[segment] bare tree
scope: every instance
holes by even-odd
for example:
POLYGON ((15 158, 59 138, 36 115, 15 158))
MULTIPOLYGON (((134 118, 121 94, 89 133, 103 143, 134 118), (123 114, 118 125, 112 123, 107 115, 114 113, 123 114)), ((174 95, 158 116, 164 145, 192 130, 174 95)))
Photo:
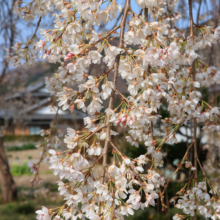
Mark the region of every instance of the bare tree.
MULTIPOLYGON (((10 49, 13 45, 15 36, 15 25, 16 19, 14 19, 13 9, 15 1, 16 0, 7 1, 9 0, 2 0, 0 3, 0 25, 1 23, 0 35, 2 38, 1 47, 2 49, 6 48, 10 50, 10 49)), ((0 172, 2 184, 2 195, 5 203, 6 202, 10 202, 14 200, 17 196, 17 191, 15 183, 11 174, 7 156, 5 150, 3 140, 3 126, 1 126, 0 139, 0 172)), ((2 58, 2 61, 1 59, 2 67, 3 67, 1 71, 0 80, 0 84, 2 84, 8 68, 8 63, 6 59, 2 58)), ((1 50, 2 57, 4 56, 5 50, 1 50)))

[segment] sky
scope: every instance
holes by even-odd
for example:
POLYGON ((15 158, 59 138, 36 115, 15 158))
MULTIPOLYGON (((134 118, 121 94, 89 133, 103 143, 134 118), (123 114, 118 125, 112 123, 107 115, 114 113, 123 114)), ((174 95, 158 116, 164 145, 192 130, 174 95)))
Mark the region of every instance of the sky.
MULTIPOLYGON (((204 3, 206 2, 202 0, 201 9, 200 8, 201 14, 202 14, 211 9, 211 4, 212 4, 210 0, 206 1, 208 3, 204 3)), ((185 28, 189 26, 189 24, 188 19, 181 19, 180 21, 175 24, 180 28, 185 28)), ((137 13, 139 13, 141 9, 138 5, 135 0, 131 0, 131 6, 133 10, 137 13)), ((193 1, 193 16, 195 20, 197 16, 197 14, 199 4, 194 0, 193 1)), ((113 21, 108 23, 106 30, 107 29, 111 29, 111 27, 116 23, 113 21)), ((125 0, 118 0, 117 3, 119 3, 123 9, 124 3, 125 5, 125 0)), ((187 6, 187 11, 188 9, 188 0, 178 0, 181 1, 179 2, 184 1, 187 6)), ((105 7, 107 3, 106 4, 102 6, 105 7)))
MULTIPOLYGON (((17 24, 18 33, 17 37, 15 41, 16 42, 24 42, 33 35, 38 19, 38 17, 31 25, 27 26, 27 24, 23 21, 19 21, 18 26, 17 24)), ((211 8, 211 0, 206 1, 207 3, 208 4, 203 3, 206 2, 202 0, 201 14, 210 10, 211 8)), ((48 16, 44 18, 43 18, 39 29, 42 28, 47 29, 48 27, 47 28, 48 21, 52 22, 53 18, 50 17, 52 16, 48 16)), ((176 23, 176 26, 180 28, 184 28, 188 27, 189 24, 188 19, 181 19, 180 21, 176 23)), ((140 11, 140 7, 137 4, 135 0, 131 0, 131 6, 133 10, 137 13, 141 12, 140 11)), ((196 19, 198 8, 198 3, 194 2, 196 1, 194 0, 193 15, 195 21, 195 17, 196 19)), ((114 25, 116 20, 112 20, 114 21, 109 22, 105 28, 106 30, 110 30, 114 25)), ((118 3, 123 7, 125 3, 125 0, 117 0, 117 4, 118 3)), ((1 49, 0 54, 1 55, 0 60, 2 60, 3 56, 3 49, 1 49)), ((3 38, 0 33, 0 43, 4 42, 3 41, 3 38)), ((95 30, 99 32, 99 27, 95 27, 95 30)), ((186 5, 187 5, 188 0, 179 0, 181 1, 185 1, 186 5)), ((107 3, 104 3, 106 4, 102 6, 105 7, 107 3)), ((0 69, 1 71, 1 67, 0 65, 0 69)), ((185 10, 188 10, 188 6, 187 9, 185 10)))
MULTIPOLYGON (((25 22, 23 21, 19 22, 18 27, 19 31, 17 32, 22 32, 22 34, 18 35, 18 36, 16 40, 20 42, 24 42, 26 39, 32 35, 34 31, 34 27, 36 24, 38 19, 35 19, 35 20, 31 26, 27 27, 25 22)), ((137 13, 141 12, 140 11, 140 7, 137 4, 135 0, 131 0, 131 6, 133 10, 137 13)), ((187 20, 183 20, 181 19, 176 25, 181 28, 186 28, 188 25, 189 24, 187 20)), ((211 1, 207 1, 207 5, 206 6, 203 0, 201 11, 203 13, 209 9, 210 9, 210 7, 211 1)), ((46 28, 47 21, 52 20, 48 15, 41 23, 41 28, 46 28)), ((197 3, 194 4, 193 16, 195 19, 197 15, 198 5, 197 3)), ((110 22, 109 22, 106 27, 107 30, 111 29, 115 23, 115 20, 114 20, 110 22)), ((117 4, 118 3, 123 7, 125 3, 125 0, 117 0, 117 4)), ((189 0, 179 0, 181 1, 185 1, 187 5, 187 1, 189 0)), ((2 36, 0 34, 0 41, 2 40, 2 36)), ((108 4, 106 3, 102 6, 104 7, 108 4)), ((98 30, 97 26, 96 29, 97 30, 98 30)))

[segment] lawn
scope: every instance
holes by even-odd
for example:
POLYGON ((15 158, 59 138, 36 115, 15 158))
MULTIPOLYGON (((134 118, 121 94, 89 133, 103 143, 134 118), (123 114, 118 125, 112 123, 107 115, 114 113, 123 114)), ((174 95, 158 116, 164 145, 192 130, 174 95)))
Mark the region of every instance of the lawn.
POLYGON ((45 206, 49 208, 53 208, 61 206, 63 203, 63 198, 59 195, 58 190, 57 184, 55 184, 48 182, 46 182, 34 188, 29 187, 25 187, 19 186, 18 189, 18 199, 15 201, 11 203, 5 204, 0 204, 0 220, 35 220, 36 216, 35 211, 42 208, 41 207, 41 206, 45 206))

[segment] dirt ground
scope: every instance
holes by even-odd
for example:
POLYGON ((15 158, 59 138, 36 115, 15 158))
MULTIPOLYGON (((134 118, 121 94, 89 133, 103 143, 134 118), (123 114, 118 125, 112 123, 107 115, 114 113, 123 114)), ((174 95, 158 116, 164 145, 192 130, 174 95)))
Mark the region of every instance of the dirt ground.
POLYGON ((27 161, 30 156, 33 158, 31 159, 38 159, 40 158, 40 154, 41 150, 39 149, 33 149, 31 150, 14 151, 11 151, 7 152, 8 157, 10 162, 13 160, 17 160, 15 159, 27 161))
MULTIPOLYGON (((13 151, 7 152, 8 157, 10 166, 11 166, 15 163, 21 165, 25 162, 31 162, 36 163, 38 162, 40 158, 40 154, 41 150, 35 149, 37 150, 31 150, 17 151, 13 151)), ((40 177, 44 182, 48 182, 55 183, 60 179, 58 177, 53 175, 52 170, 49 169, 49 164, 45 161, 44 160, 41 164, 40 169, 40 177)), ((25 175, 18 177, 19 176, 14 176, 14 181, 15 181, 17 186, 27 187, 31 187, 31 183, 30 180, 33 179, 34 175, 25 175)))
MULTIPOLYGON (((6 153, 8 154, 7 155, 9 160, 10 167, 14 164, 22 165, 25 162, 29 162, 36 163, 39 161, 40 157, 41 149, 37 149, 35 150, 11 151, 6 153)), ((44 182, 56 183, 59 179, 59 177, 58 176, 54 176, 53 171, 54 170, 49 169, 49 165, 47 161, 43 161, 40 166, 40 171, 39 169, 40 177, 43 181, 44 182)), ((23 175, 21 176, 15 176, 13 177, 15 181, 17 186, 30 187, 31 187, 31 183, 30 180, 34 178, 34 175, 23 175)), ((96 170, 95 169, 96 175, 100 175, 101 171, 101 166, 97 165, 96 170)), ((94 162, 91 157, 90 163, 94 163, 94 162)))

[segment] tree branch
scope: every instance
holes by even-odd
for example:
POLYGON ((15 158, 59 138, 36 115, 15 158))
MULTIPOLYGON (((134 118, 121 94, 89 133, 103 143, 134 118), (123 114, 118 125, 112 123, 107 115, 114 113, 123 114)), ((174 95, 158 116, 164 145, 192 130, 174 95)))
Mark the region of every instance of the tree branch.
MULTIPOLYGON (((111 141, 111 137, 110 130, 111 132, 110 114, 109 116, 108 114, 106 123, 107 125, 106 134, 106 138, 104 146, 103 155, 103 165, 101 178, 101 182, 103 185, 104 181, 105 173, 105 169, 107 166, 107 155, 109 143, 111 141)), ((126 22, 127 17, 130 6, 130 0, 126 0, 125 5, 125 7, 123 17, 121 21, 120 27, 121 29, 119 43, 119 48, 123 48, 124 44, 124 34, 126 22)), ((112 91, 109 102, 109 109, 112 109, 113 107, 113 102, 115 94, 115 90, 117 85, 118 72, 120 60, 120 54, 118 54, 115 59, 114 71, 113 82, 114 90, 112 90, 112 91)), ((100 208, 100 203, 99 206, 100 208)))
POLYGON ((183 164, 185 159, 187 156, 190 149, 194 143, 194 140, 188 147, 186 152, 184 156, 181 161, 180 165, 178 167, 175 171, 167 181, 167 182, 162 193, 162 195, 163 195, 165 191, 168 186, 169 183, 173 177, 181 168, 183 164))
MULTIPOLYGON (((195 187, 198 185, 197 161, 198 156, 197 151, 197 143, 196 139, 197 135, 197 123, 196 118, 193 119, 194 123, 193 135, 194 149, 194 164, 195 170, 192 172, 194 173, 195 187)), ((189 0, 189 6, 190 24, 190 36, 193 40, 194 42, 194 37, 193 26, 194 22, 193 22, 192 5, 192 0, 189 0)), ((195 69, 195 60, 192 65, 192 73, 193 81, 195 81, 196 70, 195 69)), ((197 209, 195 209, 194 214, 194 220, 197 220, 197 209)), ((197 198, 195 198, 195 202, 196 204, 198 203, 197 198)))

